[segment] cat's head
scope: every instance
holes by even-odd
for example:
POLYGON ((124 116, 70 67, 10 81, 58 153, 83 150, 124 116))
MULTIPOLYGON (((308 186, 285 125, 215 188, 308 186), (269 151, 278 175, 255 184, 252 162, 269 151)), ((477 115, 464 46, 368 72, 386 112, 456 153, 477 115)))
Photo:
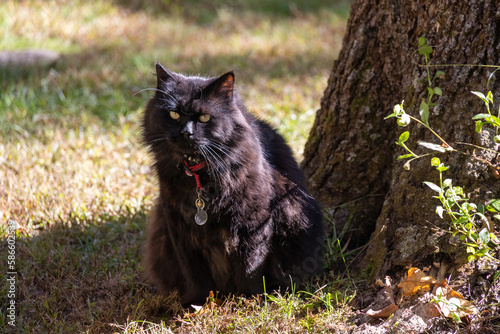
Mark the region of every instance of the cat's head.
POLYGON ((209 78, 203 78, 196 76, 186 76, 168 71, 160 64, 156 63, 157 85, 154 96, 149 102, 145 112, 143 123, 143 133, 145 142, 155 154, 159 154, 163 157, 178 160, 188 157, 199 159, 220 155, 228 149, 228 141, 234 140, 241 127, 245 127, 245 121, 241 111, 241 102, 234 89, 234 72, 229 72, 219 77, 209 78))

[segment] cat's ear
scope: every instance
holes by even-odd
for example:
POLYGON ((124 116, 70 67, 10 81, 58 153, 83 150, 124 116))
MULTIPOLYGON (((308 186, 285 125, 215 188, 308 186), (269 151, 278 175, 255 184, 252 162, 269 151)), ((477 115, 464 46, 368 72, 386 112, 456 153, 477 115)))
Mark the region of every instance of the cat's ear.
POLYGON ((173 73, 164 68, 157 60, 156 62, 156 66, 157 84, 158 88, 162 83, 166 83, 170 81, 175 80, 174 77, 173 73))
POLYGON ((204 90, 208 94, 206 95, 216 94, 217 96, 226 97, 231 99, 233 97, 234 83, 234 73, 231 71, 225 74, 224 74, 208 85, 204 90))
POLYGON ((234 74, 232 71, 229 72, 219 77, 216 81, 218 86, 217 88, 219 92, 220 93, 230 98, 234 97, 233 96, 234 80, 235 79, 234 74))

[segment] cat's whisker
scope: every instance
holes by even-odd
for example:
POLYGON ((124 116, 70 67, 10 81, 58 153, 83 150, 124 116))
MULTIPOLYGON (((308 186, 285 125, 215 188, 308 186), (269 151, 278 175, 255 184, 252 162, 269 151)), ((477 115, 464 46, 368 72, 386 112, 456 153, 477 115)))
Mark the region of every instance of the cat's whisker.
MULTIPOLYGON (((218 152, 222 155, 227 157, 232 158, 235 156, 238 157, 238 155, 234 154, 227 148, 226 148, 215 142, 210 142, 209 144, 214 152, 218 152)), ((217 155, 220 157, 220 156, 218 153, 217 155)))
POLYGON ((221 168, 223 172, 227 172, 230 171, 230 166, 228 162, 228 156, 231 160, 232 157, 228 154, 227 154, 222 151, 218 151, 216 147, 211 147, 211 145, 208 145, 207 148, 211 151, 215 158, 217 158, 222 168, 221 168), (221 154, 227 157, 226 158, 225 160, 222 156, 221 158, 221 154))
POLYGON ((161 148, 160 154, 163 154, 164 153, 172 150, 172 148, 169 142, 165 142, 162 144, 164 144, 161 148))
POLYGON ((147 91, 157 91, 162 93, 166 93, 165 92, 159 89, 155 88, 146 88, 141 90, 140 90, 134 93, 132 96, 134 96, 142 92, 147 91))
POLYGON ((225 162, 219 154, 218 154, 209 144, 204 147, 215 159, 219 166, 223 169, 224 169, 228 166, 225 166, 225 162))
POLYGON ((209 162, 208 165, 212 172, 214 179, 214 181, 220 185, 222 185, 222 174, 220 170, 224 171, 226 168, 222 161, 215 156, 213 151, 210 147, 206 146, 202 146, 201 145, 200 150, 205 159, 209 162))
POLYGON ((150 143, 155 143, 165 141, 165 142, 169 140, 168 139, 163 137, 158 138, 150 141, 152 142, 150 143))
POLYGON ((157 102, 156 105, 159 109, 160 108, 174 109, 178 102, 178 98, 171 92, 162 89, 154 88, 146 88, 134 93, 132 96, 134 96, 144 91, 153 91, 161 93, 164 96, 160 96, 154 95, 153 100, 157 102))
POLYGON ((168 138, 163 135, 156 135, 158 136, 153 136, 148 142, 149 150, 151 153, 158 154, 162 154, 168 151, 171 147, 171 145, 168 139, 168 138))
POLYGON ((158 138, 154 139, 150 141, 149 148, 151 152, 155 154, 162 155, 167 152, 172 150, 171 149, 171 144, 168 140, 167 138, 161 136, 158 138), (155 145, 150 145, 153 144, 155 145))
POLYGON ((226 154, 232 153, 226 145, 220 142, 213 140, 211 140, 210 143, 213 146, 217 148, 222 152, 226 154))
MULTIPOLYGON (((242 156, 238 153, 229 150, 224 144, 213 141, 209 143, 213 146, 212 151, 218 155, 220 159, 220 155, 215 152, 219 151, 222 154, 228 157, 229 157, 229 161, 232 161, 237 164, 241 164, 242 156)), ((229 177, 236 177, 237 175, 236 173, 231 167, 228 163, 228 159, 222 159, 221 157, 221 161, 223 161, 225 166, 224 171, 225 172, 229 174, 229 177)))
POLYGON ((225 175, 227 174, 231 174, 230 167, 226 159, 223 159, 217 152, 214 148, 210 147, 208 147, 212 155, 217 160, 219 167, 220 165, 219 172, 222 182, 222 179, 226 179, 225 175))
POLYGON ((204 148, 200 147, 200 151, 202 155, 207 163, 207 168, 209 169, 209 173, 213 179, 216 184, 218 185, 219 183, 217 170, 214 168, 215 162, 212 162, 211 156, 210 156, 208 152, 206 152, 204 148))
POLYGON ((211 141, 212 146, 218 150, 222 153, 236 160, 242 160, 243 156, 238 152, 233 151, 226 145, 216 141, 211 141), (239 159, 235 159, 233 158, 237 158, 239 159))

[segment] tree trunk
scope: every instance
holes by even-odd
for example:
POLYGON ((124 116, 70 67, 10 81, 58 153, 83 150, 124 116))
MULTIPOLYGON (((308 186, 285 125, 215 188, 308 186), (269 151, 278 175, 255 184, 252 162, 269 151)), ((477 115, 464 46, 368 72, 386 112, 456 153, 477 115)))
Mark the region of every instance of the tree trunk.
MULTIPOLYGON (((408 153, 394 143, 403 131, 410 131, 409 148, 418 154, 429 152, 417 144, 418 140, 442 144, 426 129, 413 122, 406 128, 397 127, 395 118, 384 120, 392 111, 393 106, 404 100, 405 112, 419 119, 419 107, 421 100, 427 98, 427 74, 424 57, 417 52, 418 37, 423 36, 434 50, 430 61, 432 65, 455 64, 500 64, 500 1, 488 0, 469 1, 455 0, 442 1, 354 0, 347 30, 339 58, 335 63, 305 150, 303 168, 312 192, 332 214, 337 230, 349 222, 349 230, 352 235, 350 246, 357 246, 369 242, 361 264, 368 269, 371 277, 384 274, 401 266, 427 264, 447 258, 463 262, 464 248, 450 246, 449 222, 439 218, 434 210, 440 201, 432 197, 436 194, 422 182, 427 181, 439 184, 439 174, 430 164, 431 156, 412 161, 410 171, 403 169, 404 161, 396 161, 397 156, 408 153)), ((464 153, 435 153, 449 168, 444 177, 453 179, 453 184, 463 186, 465 191, 482 200, 500 197, 500 183, 489 165, 474 158, 470 147, 458 143, 465 142, 495 149, 491 127, 477 134, 472 116, 486 112, 484 103, 469 91, 487 92, 487 80, 494 69, 474 66, 429 67, 431 79, 438 69, 445 73, 444 79, 436 79, 433 85, 442 88, 443 97, 435 96, 432 101, 438 104, 430 110, 429 122, 431 127, 454 148, 464 153)), ((496 107, 492 109, 497 115, 500 99, 500 80, 493 80, 488 84, 495 98, 496 107)), ((476 150, 478 157, 497 163, 494 154, 476 150)))

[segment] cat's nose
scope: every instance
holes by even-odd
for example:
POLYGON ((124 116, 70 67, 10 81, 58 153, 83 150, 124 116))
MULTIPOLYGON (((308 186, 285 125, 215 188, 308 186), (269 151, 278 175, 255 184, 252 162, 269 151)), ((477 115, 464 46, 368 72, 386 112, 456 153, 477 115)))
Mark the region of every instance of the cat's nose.
POLYGON ((183 133, 184 138, 190 138, 193 134, 193 124, 191 121, 187 123, 186 124, 182 130, 181 131, 182 135, 183 133))

